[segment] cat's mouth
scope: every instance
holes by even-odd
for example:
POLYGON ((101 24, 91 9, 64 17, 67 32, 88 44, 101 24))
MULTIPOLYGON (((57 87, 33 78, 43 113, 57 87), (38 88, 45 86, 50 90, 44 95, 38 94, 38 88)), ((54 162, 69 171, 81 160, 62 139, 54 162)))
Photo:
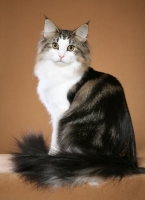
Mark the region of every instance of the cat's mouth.
POLYGON ((62 60, 58 60, 57 63, 66 63, 62 60))
POLYGON ((62 58, 60 60, 59 58, 56 62, 59 64, 68 64, 68 62, 62 58))
POLYGON ((73 61, 68 61, 65 59, 57 59, 52 61, 58 65, 62 65, 60 66, 64 65, 67 65, 73 61))

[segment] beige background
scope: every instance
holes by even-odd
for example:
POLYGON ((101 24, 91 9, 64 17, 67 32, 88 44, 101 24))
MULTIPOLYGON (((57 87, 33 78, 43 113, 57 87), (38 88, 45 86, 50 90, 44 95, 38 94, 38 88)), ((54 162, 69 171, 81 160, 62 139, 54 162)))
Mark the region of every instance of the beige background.
POLYGON ((90 19, 89 38, 92 55, 92 67, 98 70, 112 74, 118 78, 124 87, 134 126, 137 144, 138 156, 142 157, 145 156, 145 76, 145 0, 0 0, 0 86, 1 90, 0 95, 0 153, 7 153, 13 149, 14 144, 13 137, 19 137, 22 132, 31 129, 37 131, 42 130, 49 141, 51 133, 51 127, 49 123, 49 117, 44 107, 39 101, 36 92, 37 79, 33 75, 33 69, 35 61, 36 49, 44 23, 43 13, 55 23, 55 24, 64 29, 74 29, 86 22, 90 19))

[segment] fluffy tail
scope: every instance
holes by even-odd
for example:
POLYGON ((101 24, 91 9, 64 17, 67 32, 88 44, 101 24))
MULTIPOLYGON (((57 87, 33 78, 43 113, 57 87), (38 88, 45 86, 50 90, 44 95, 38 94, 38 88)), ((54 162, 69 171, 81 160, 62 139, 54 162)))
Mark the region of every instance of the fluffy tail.
POLYGON ((99 155, 72 153, 66 153, 68 152, 61 153, 57 153, 53 155, 48 155, 48 149, 42 134, 36 135, 32 133, 24 136, 23 137, 22 141, 17 141, 18 148, 19 148, 18 152, 13 154, 12 160, 14 164, 14 171, 20 174, 25 180, 35 184, 39 187, 46 186, 50 187, 52 186, 56 187, 69 185, 71 184, 75 185, 95 181, 102 180, 110 178, 122 178, 127 175, 129 175, 145 173, 145 168, 139 168, 133 163, 123 159, 119 158, 102 157, 99 155))

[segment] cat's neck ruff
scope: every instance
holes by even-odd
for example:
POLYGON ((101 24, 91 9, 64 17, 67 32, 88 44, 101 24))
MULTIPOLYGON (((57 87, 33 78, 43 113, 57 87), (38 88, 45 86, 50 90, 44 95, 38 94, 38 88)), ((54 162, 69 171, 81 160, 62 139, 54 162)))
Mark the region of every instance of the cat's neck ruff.
POLYGON ((81 78, 85 70, 83 66, 82 67, 82 63, 77 61, 73 61, 72 63, 66 64, 68 63, 58 62, 54 62, 50 60, 46 60, 44 59, 40 61, 35 65, 35 70, 34 72, 37 77, 38 77, 39 81, 45 81, 47 79, 48 83, 51 79, 51 82, 57 82, 57 83, 63 79, 64 81, 68 80, 72 79, 71 80, 81 76, 81 78))

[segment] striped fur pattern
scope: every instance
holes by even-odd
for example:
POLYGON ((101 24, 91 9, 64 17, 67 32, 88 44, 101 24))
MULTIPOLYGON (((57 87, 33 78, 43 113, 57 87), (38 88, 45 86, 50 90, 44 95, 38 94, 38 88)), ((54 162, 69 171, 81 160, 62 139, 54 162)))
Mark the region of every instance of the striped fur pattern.
POLYGON ((136 150, 134 132, 132 123, 125 96, 123 88, 119 81, 111 75, 96 71, 90 67, 90 52, 87 39, 88 29, 88 24, 83 25, 74 31, 62 30, 58 28, 48 19, 46 19, 42 38, 38 46, 38 51, 37 62, 35 68, 35 74, 38 78, 38 85, 37 90, 39 97, 51 116, 53 130, 52 135, 52 140, 49 148, 42 134, 29 133, 23 136, 22 141, 17 141, 18 151, 13 154, 14 171, 20 174, 21 177, 39 187, 56 187, 82 184, 86 183, 98 185, 108 179, 116 178, 120 179, 126 176, 145 173, 145 169, 138 167, 136 155, 136 150))

